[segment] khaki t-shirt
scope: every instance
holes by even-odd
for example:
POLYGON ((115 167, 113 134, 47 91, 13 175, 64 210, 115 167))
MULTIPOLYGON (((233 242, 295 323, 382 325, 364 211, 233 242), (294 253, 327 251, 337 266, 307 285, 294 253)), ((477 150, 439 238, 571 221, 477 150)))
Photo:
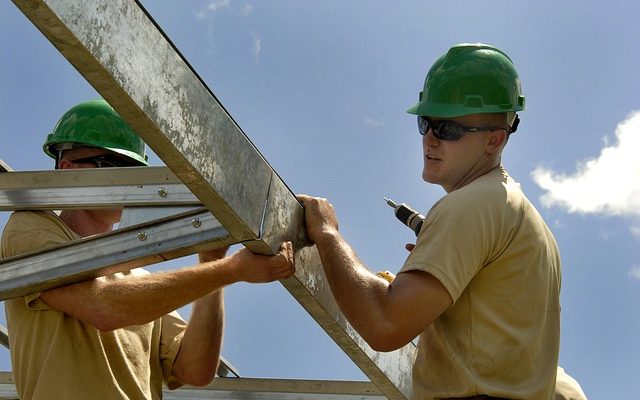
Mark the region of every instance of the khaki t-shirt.
POLYGON ((555 400, 587 400, 586 395, 578 382, 574 378, 567 374, 563 368, 558 367, 557 371, 556 386, 555 400))
MULTIPOLYGON (((163 379, 171 389, 181 385, 170 373, 179 349, 186 324, 175 312, 153 322, 107 332, 101 332, 95 328, 50 307, 40 297, 40 292, 5 301, 14 379, 18 393, 22 399, 161 399, 163 379)), ((22 211, 12 214, 3 232, 0 255, 4 258, 50 247, 76 239, 74 235, 54 213, 22 211)), ((104 279, 123 279, 148 272, 139 269, 112 275, 104 279)))
POLYGON ((443 197, 428 213, 414 249, 400 272, 419 270, 430 273, 444 285, 455 302, 437 320, 420 335, 417 358, 413 370, 413 399, 451 398, 478 395, 517 399, 553 399, 559 347, 561 266, 555 239, 538 213, 504 169, 500 166, 466 186, 443 197))

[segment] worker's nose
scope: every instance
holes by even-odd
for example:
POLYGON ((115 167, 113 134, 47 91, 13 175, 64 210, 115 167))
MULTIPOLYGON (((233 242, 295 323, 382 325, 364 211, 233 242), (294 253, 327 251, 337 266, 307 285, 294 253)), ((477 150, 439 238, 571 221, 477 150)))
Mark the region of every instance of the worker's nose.
POLYGON ((432 128, 429 128, 426 134, 422 136, 423 145, 426 146, 435 146, 439 144, 439 139, 437 139, 434 135, 432 128))

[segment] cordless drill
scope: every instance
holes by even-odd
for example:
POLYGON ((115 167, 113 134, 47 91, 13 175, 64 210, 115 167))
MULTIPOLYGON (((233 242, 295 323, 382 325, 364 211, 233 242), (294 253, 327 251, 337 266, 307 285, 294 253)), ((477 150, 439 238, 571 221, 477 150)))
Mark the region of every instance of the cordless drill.
POLYGON ((399 220, 415 232, 416 236, 418 236, 424 220, 425 216, 403 203, 398 205, 394 201, 384 197, 385 200, 388 205, 394 208, 394 212, 398 220, 399 220))
MULTIPOLYGON (((415 210, 403 203, 398 205, 394 201, 384 197, 385 200, 388 205, 394 208, 394 213, 399 220, 415 232, 416 236, 419 234, 425 217, 415 210)), ((389 282, 392 282, 396 275, 388 271, 381 271, 376 274, 389 282)))

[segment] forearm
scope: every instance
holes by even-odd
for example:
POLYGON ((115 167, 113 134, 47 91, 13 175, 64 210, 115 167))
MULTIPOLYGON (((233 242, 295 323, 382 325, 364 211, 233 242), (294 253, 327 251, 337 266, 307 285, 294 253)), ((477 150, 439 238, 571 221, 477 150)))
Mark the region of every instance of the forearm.
POLYGON ((198 300, 194 303, 188 326, 183 338, 180 350, 174 364, 172 372, 177 379, 184 383, 199 386, 207 385, 214 377, 218 366, 222 342, 224 319, 223 290, 221 289, 198 300))
MULTIPOLYGON (((121 279, 103 277, 42 292, 42 299, 53 308, 105 331, 150 322, 184 305, 233 283, 241 281, 263 283, 289 277, 294 271, 294 261, 292 243, 286 242, 281 245, 279 253, 273 256, 256 255, 244 248, 232 255, 219 260, 202 262, 198 266, 140 276, 128 276, 121 279)), ((212 251, 204 254, 204 260, 210 260, 223 255, 225 251, 212 251)))
POLYGON ((180 307, 236 281, 229 264, 228 258, 178 270, 116 279, 104 277, 48 291, 42 294, 43 300, 55 308, 106 331, 150 322, 180 307))
POLYGON ((333 295, 342 312, 351 324, 367 342, 374 340, 373 338, 388 322, 386 317, 385 310, 389 305, 389 286, 388 282, 374 274, 364 265, 338 231, 324 236, 322 240, 316 242, 323 267, 333 295))
POLYGON ((452 303, 452 299, 444 286, 435 278, 426 272, 412 271, 400 274, 390 283, 374 274, 365 267, 338 231, 338 222, 332 204, 323 198, 299 195, 298 199, 302 202, 305 209, 305 219, 307 236, 316 244, 328 282, 334 297, 344 315, 351 324, 373 349, 381 351, 391 351, 403 346, 425 329, 452 303))

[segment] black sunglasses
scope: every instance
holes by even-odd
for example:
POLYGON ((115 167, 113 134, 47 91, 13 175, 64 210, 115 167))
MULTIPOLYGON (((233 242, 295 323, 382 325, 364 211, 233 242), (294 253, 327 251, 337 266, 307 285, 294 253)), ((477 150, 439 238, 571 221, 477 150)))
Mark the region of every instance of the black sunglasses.
POLYGON ((137 162, 131 161, 112 155, 100 155, 73 160, 69 160, 75 163, 90 163, 96 165, 97 168, 122 167, 141 166, 137 162))
POLYGON ((468 127, 449 120, 444 120, 434 121, 427 117, 421 116, 417 116, 419 132, 423 137, 431 129, 434 136, 438 139, 448 141, 456 141, 466 134, 485 131, 490 131, 502 129, 508 130, 502 127, 468 127))

